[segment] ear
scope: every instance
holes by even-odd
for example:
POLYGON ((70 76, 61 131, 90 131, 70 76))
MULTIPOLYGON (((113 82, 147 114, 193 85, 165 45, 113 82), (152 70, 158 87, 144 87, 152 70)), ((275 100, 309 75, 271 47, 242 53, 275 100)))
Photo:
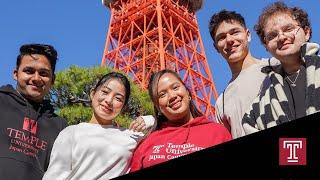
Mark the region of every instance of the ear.
POLYGON ((248 40, 248 42, 251 42, 251 34, 248 28, 246 31, 246 32, 248 40))
POLYGON ((304 29, 306 41, 308 42, 310 40, 311 36, 311 31, 310 27, 306 26, 304 29))
POLYGON ((18 77, 17 79, 18 70, 16 68, 13 72, 13 77, 17 82, 18 77))
POLYGON ((55 80, 56 77, 54 73, 53 75, 51 84, 53 85, 55 81, 55 80))
POLYGON ((266 44, 264 42, 263 45, 265 48, 268 53, 269 51, 266 44))
POLYGON ((92 100, 95 93, 95 91, 91 90, 90 91, 90 100, 92 100))

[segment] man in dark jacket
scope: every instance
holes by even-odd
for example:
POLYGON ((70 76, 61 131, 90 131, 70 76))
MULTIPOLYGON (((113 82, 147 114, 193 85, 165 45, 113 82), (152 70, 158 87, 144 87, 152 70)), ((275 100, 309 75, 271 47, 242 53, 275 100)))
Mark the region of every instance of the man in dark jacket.
POLYGON ((55 77, 54 73, 57 57, 57 52, 52 46, 40 44, 28 44, 21 46, 13 76, 17 83, 15 89, 10 85, 0 87, 0 127, 1 131, 0 138, 0 179, 41 179, 49 164, 51 150, 54 142, 60 131, 67 126, 66 121, 55 114, 50 102, 44 99, 54 82, 55 77))

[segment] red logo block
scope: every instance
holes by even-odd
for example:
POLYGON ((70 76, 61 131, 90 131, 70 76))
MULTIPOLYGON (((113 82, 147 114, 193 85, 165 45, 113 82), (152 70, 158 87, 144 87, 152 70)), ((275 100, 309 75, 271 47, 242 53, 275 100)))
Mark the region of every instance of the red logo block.
POLYGON ((279 141, 279 165, 306 165, 307 162, 306 157, 307 148, 306 145, 306 138, 280 138, 279 141))
POLYGON ((23 126, 23 130, 25 130, 31 132, 32 134, 36 134, 37 130, 37 121, 30 119, 26 117, 25 116, 23 126))

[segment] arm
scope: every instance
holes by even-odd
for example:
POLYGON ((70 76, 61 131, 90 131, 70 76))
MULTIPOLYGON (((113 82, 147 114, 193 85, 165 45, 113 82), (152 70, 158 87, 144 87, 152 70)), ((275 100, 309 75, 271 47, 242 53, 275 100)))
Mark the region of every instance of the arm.
POLYGON ((222 124, 226 127, 229 132, 231 132, 230 117, 226 116, 226 115, 221 113, 220 107, 221 103, 221 94, 220 96, 217 100, 215 106, 215 111, 216 109, 215 116, 216 122, 222 124))
POLYGON ((52 151, 50 157, 50 161, 48 169, 44 175, 43 179, 66 179, 69 174, 71 173, 72 167, 72 137, 72 133, 71 128, 66 128, 62 131, 61 131, 54 143, 52 151))
POLYGON ((253 103, 245 114, 242 120, 242 125, 244 129, 245 133, 245 134, 249 134, 254 133, 259 131, 258 125, 257 123, 257 119, 255 114, 256 110, 257 112, 261 112, 257 109, 259 106, 259 97, 257 97, 254 101, 253 103), (255 106, 256 108, 254 108, 255 106))
POLYGON ((146 116, 140 116, 133 121, 131 123, 129 127, 130 130, 142 132, 142 131, 147 130, 149 132, 151 132, 154 128, 156 125, 155 119, 152 115, 148 115, 146 116))

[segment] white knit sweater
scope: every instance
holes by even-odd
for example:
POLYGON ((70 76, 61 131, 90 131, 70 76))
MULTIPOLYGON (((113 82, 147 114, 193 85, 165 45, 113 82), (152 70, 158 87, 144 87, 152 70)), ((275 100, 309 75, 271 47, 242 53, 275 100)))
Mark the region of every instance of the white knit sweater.
POLYGON ((110 179, 127 173, 132 154, 137 145, 138 141, 141 140, 144 134, 131 131, 127 129, 118 128, 111 125, 107 125, 103 126, 98 124, 80 123, 81 124, 69 126, 60 133, 54 144, 50 158, 50 164, 47 171, 42 179, 53 179, 57 180, 68 179, 76 179, 78 180, 83 179, 87 180, 96 179, 110 179))

